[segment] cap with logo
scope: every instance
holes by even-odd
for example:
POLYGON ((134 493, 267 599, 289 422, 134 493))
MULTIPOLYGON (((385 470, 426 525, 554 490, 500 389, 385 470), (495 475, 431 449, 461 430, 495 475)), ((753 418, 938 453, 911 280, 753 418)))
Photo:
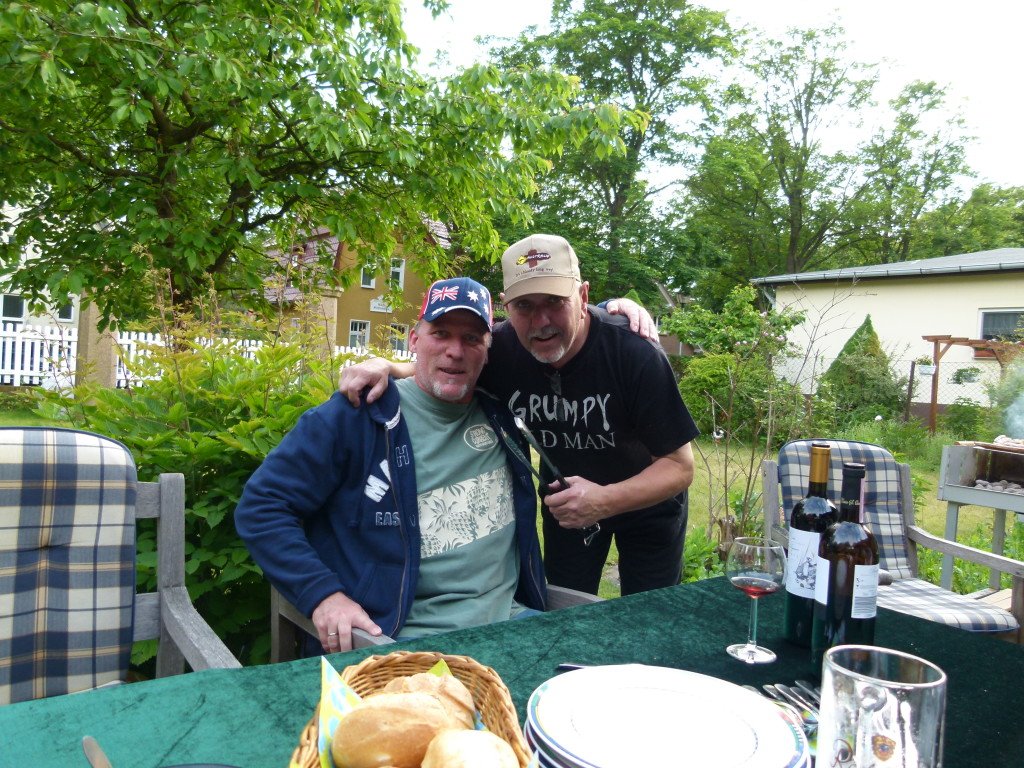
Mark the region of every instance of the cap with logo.
POLYGON ((503 253, 502 262, 505 301, 510 301, 526 294, 546 294, 564 297, 572 295, 581 282, 578 260, 573 249, 566 239, 558 236, 543 234, 534 234, 515 243, 503 253))
POLYGON ((467 277, 460 277, 435 281, 425 294, 419 318, 431 322, 447 312, 460 309, 471 311, 482 319, 490 330, 492 323, 492 301, 488 289, 479 283, 467 277))

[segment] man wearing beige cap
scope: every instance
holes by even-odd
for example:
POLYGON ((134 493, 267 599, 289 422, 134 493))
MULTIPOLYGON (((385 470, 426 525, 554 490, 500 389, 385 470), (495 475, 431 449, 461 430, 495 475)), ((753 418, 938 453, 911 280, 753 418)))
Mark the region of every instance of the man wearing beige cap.
MULTIPOLYGON (((492 349, 477 386, 497 396, 526 423, 553 466, 565 477, 569 488, 562 489, 548 463, 540 464, 548 483, 542 511, 547 579, 552 583, 596 594, 613 536, 618 549, 621 590, 624 595, 679 583, 687 514, 687 492, 695 471, 690 443, 699 433, 681 398, 668 360, 661 348, 630 331, 626 319, 587 305, 589 284, 581 279, 576 253, 563 237, 537 234, 511 245, 502 256, 504 291, 501 297, 510 319, 494 327, 492 349)), ((346 370, 341 389, 356 402, 363 387, 373 385, 366 398, 371 403, 383 388, 378 376, 382 369, 402 376, 402 367, 374 362, 346 370)))
POLYGON ((477 385, 495 394, 527 424, 553 465, 564 475, 570 488, 559 490, 557 482, 550 485, 543 504, 545 567, 550 583, 596 593, 612 538, 617 544, 622 595, 679 583, 687 513, 687 491, 695 470, 690 443, 699 433, 683 402, 667 358, 660 347, 630 332, 625 319, 587 305, 589 284, 581 279, 577 257, 570 244, 562 237, 538 233, 511 245, 502 256, 504 291, 501 296, 510 320, 495 329, 490 359, 477 385), (597 536, 581 535, 580 529, 591 530, 599 523, 597 536))

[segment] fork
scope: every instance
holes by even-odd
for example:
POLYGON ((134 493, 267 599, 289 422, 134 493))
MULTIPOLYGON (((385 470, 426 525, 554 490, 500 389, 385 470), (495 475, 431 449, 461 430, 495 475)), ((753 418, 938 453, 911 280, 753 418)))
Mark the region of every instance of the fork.
POLYGON ((812 727, 816 727, 816 722, 808 721, 795 706, 780 697, 775 697, 769 696, 764 692, 751 685, 743 685, 742 687, 766 698, 769 698, 772 702, 793 716, 795 721, 801 724, 805 731, 812 727))
POLYGON ((818 704, 809 700, 799 689, 779 683, 774 686, 778 692, 797 707, 807 711, 817 719, 819 718, 818 704))
POLYGON ((783 699, 777 689, 772 697, 768 695, 769 689, 775 690, 773 686, 766 685, 763 691, 751 685, 744 685, 743 687, 768 699, 781 708, 789 715, 790 720, 793 725, 799 725, 807 739, 809 752, 812 756, 816 756, 818 722, 816 718, 808 712, 804 712, 783 699))
POLYGON ((820 707, 821 701, 820 692, 820 688, 805 680, 797 679, 795 682, 795 686, 799 689, 801 693, 806 694, 810 699, 813 702, 820 707))

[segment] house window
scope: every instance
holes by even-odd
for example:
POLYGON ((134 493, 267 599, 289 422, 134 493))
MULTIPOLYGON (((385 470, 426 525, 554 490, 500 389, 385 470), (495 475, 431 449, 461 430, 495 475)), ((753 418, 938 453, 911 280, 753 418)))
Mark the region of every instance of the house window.
MULTIPOLYGON (((1013 340, 1015 332, 1024 332, 1024 309, 1002 309, 998 310, 982 310, 981 315, 981 327, 980 338, 987 340, 1013 340)), ((994 358, 994 353, 985 349, 974 349, 974 358, 994 358)))
POLYGON ((1024 310, 1020 309, 1012 310, 983 311, 981 315, 981 338, 986 340, 997 339, 1010 339, 1015 332, 1024 330, 1024 310))
POLYGON ((369 345, 370 331, 370 322, 362 320, 351 320, 350 325, 348 346, 358 348, 365 348, 369 345))
POLYGON ((404 289, 404 283, 405 259, 393 259, 391 265, 391 271, 389 279, 389 287, 400 290, 404 289))
POLYGON ((0 318, 5 322, 20 322, 24 320, 25 314, 25 301, 20 295, 12 294, 4 294, 2 300, 2 313, 0 313, 0 318))
POLYGON ((71 304, 67 304, 57 308, 56 316, 58 321, 67 322, 73 321, 74 317, 74 306, 71 304))
POLYGON ((392 350, 399 352, 408 352, 408 326, 404 324, 392 323, 390 326, 390 345, 392 350))
POLYGON ((364 267, 361 270, 360 286, 364 288, 375 288, 375 278, 373 272, 364 267))

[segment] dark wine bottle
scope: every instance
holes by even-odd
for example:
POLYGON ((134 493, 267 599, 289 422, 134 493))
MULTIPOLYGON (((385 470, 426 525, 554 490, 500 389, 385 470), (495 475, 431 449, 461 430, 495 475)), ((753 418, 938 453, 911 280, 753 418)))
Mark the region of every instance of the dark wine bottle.
POLYGON ((812 660, 816 668, 820 667, 825 650, 839 644, 873 644, 876 615, 879 561, 877 544, 874 535, 864 526, 862 515, 865 468, 863 464, 844 463, 839 511, 839 521, 830 526, 822 537, 819 547, 812 639, 812 660))
POLYGON ((810 647, 815 599, 815 580, 821 535, 839 518, 836 507, 827 497, 830 468, 830 445, 813 442, 811 448, 809 481, 806 496, 794 505, 789 519, 789 540, 784 623, 785 640, 803 647, 810 647))

